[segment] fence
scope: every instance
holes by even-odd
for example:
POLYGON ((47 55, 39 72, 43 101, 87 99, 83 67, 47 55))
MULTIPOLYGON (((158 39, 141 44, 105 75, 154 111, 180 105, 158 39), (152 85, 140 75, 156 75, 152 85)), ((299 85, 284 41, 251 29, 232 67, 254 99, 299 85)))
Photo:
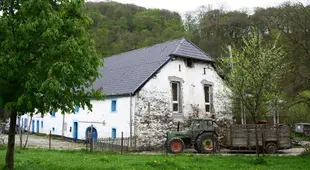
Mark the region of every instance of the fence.
POLYGON ((106 138, 101 138, 97 139, 89 138, 85 140, 86 142, 86 150, 93 151, 103 151, 122 152, 120 153, 126 152, 135 151, 137 147, 137 137, 132 137, 132 140, 130 140, 130 137, 123 137, 123 132, 120 134, 122 134, 120 138, 110 138, 112 137, 106 138))

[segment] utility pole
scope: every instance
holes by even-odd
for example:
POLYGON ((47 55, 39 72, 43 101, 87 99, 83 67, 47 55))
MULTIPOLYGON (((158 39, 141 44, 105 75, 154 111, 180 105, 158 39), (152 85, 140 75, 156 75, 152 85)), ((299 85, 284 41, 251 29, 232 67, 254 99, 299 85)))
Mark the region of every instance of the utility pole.
MULTIPOLYGON (((245 109, 243 105, 243 101, 242 100, 240 104, 241 112, 241 122, 244 126, 246 123, 245 109)), ((229 54, 231 59, 232 60, 233 60, 232 52, 232 50, 231 45, 228 45, 227 47, 229 51, 229 54)), ((231 62, 231 66, 233 72, 234 68, 233 61, 232 61, 231 62)))

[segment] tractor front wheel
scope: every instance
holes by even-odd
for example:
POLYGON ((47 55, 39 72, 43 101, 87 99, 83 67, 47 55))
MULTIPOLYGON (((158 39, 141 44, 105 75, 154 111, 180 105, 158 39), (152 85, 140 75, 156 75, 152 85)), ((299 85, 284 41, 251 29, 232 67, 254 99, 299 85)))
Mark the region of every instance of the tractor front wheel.
POLYGON ((178 138, 171 138, 167 143, 167 147, 169 152, 174 153, 179 153, 183 152, 183 151, 185 145, 182 139, 178 138))
POLYGON ((210 134, 204 133, 200 135, 197 140, 197 146, 199 147, 197 147, 200 153, 210 153, 216 150, 216 144, 215 140, 213 140, 212 136, 210 134))

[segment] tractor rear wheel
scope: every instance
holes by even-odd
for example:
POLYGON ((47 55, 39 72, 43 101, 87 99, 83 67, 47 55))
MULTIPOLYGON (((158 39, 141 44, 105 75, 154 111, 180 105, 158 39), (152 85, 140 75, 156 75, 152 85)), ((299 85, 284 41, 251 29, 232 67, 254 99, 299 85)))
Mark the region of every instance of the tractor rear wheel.
POLYGON ((210 134, 204 133, 200 135, 197 140, 197 147, 200 153, 210 153, 214 151, 215 153, 216 148, 216 144, 215 140, 213 140, 212 136, 210 134))
POLYGON ((174 153, 179 153, 183 152, 183 150, 185 146, 185 145, 182 139, 178 138, 171 138, 167 143, 167 147, 169 152, 174 153))

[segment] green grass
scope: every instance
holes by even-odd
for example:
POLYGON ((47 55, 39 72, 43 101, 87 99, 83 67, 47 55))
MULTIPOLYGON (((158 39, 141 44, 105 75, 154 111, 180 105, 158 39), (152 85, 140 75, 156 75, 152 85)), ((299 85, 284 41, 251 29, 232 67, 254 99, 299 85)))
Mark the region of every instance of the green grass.
MULTIPOLYGON (((301 156, 267 156, 264 158, 257 158, 254 156, 249 156, 235 155, 231 156, 207 155, 148 155, 136 154, 127 154, 97 153, 88 153, 84 151, 51 151, 39 149, 30 149, 20 152, 16 151, 15 158, 15 166, 16 170, 23 170, 27 169, 40 170, 55 170, 59 169, 80 170, 89 169, 93 170, 97 169, 110 170, 154 170, 173 170, 187 170, 210 169, 214 170, 239 169, 249 170, 260 169, 258 170, 264 169, 273 170, 278 169, 282 170, 291 169, 295 170, 302 169, 308 169, 310 166, 310 154, 305 154, 301 156)), ((6 150, 1 147, 0 154, 0 169, 2 168, 4 161, 6 150)))

